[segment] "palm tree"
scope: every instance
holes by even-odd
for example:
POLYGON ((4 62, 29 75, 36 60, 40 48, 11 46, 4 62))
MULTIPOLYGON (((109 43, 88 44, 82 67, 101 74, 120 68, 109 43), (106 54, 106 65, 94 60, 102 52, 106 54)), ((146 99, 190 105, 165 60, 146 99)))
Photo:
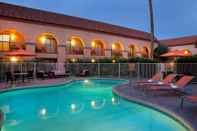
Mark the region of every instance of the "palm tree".
POLYGON ((151 55, 150 53, 151 59, 153 59, 154 55, 154 44, 155 40, 154 31, 154 22, 153 7, 152 0, 148 0, 149 8, 149 13, 150 23, 150 27, 151 41, 151 55))

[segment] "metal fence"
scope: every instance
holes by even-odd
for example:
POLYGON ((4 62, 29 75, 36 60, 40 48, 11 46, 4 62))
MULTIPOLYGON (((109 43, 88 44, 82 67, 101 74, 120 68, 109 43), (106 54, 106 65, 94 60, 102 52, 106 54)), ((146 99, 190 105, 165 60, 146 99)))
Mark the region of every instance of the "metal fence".
MULTIPOLYGON (((137 79, 146 79, 152 77, 155 73, 160 72, 172 72, 180 74, 186 74, 190 75, 197 76, 197 64, 194 63, 186 64, 160 63, 57 63, 35 63, 27 62, 25 63, 0 63, 0 81, 2 82, 6 81, 8 72, 19 72, 24 73, 33 72, 34 77, 38 80, 37 75, 40 72, 49 73, 47 74, 52 73, 59 72, 63 74, 65 73, 69 73, 69 75, 65 77, 74 76, 78 76, 78 74, 84 70, 88 70, 88 77, 92 77, 111 78, 123 78, 136 80, 137 79)), ((48 77, 53 79, 53 76, 48 77)))

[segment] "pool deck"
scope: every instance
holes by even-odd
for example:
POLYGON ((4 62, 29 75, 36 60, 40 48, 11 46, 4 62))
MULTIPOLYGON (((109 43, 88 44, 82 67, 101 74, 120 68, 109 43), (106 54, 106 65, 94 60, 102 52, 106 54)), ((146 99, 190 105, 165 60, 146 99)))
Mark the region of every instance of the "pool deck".
MULTIPOLYGON (((160 93, 156 95, 146 94, 143 93, 142 90, 141 90, 134 88, 128 84, 124 84, 126 85, 122 85, 116 88, 116 92, 121 94, 127 98, 134 99, 136 99, 157 105, 172 112, 176 114, 188 122, 194 129, 195 130, 197 130, 197 103, 193 103, 185 102, 184 105, 183 109, 180 108, 180 104, 181 100, 179 96, 168 93, 160 93)), ((13 86, 12 86, 9 84, 4 83, 0 83, 0 90, 8 89, 12 88, 28 86, 41 85, 48 85, 52 84, 63 83, 71 80, 78 79, 82 79, 80 78, 59 78, 57 79, 50 79, 31 81, 27 81, 23 83, 17 83, 13 86)), ((192 84, 187 87, 192 91, 192 93, 197 95, 197 84, 192 84)))
MULTIPOLYGON (((175 95, 171 93, 168 92, 164 93, 160 92, 155 92, 156 95, 153 95, 153 93, 143 93, 142 90, 136 89, 138 88, 133 88, 131 85, 127 84, 119 86, 115 89, 117 93, 118 93, 122 94, 120 95, 128 99, 136 99, 141 101, 150 103, 154 105, 156 105, 162 108, 166 109, 176 115, 177 115, 187 122, 195 131, 197 131, 197 103, 193 103, 185 101, 184 103, 184 107, 182 109, 180 108, 181 98, 180 99, 179 95, 175 95)), ((197 94, 197 84, 192 84, 187 87, 188 88, 192 91, 192 94, 197 94)))

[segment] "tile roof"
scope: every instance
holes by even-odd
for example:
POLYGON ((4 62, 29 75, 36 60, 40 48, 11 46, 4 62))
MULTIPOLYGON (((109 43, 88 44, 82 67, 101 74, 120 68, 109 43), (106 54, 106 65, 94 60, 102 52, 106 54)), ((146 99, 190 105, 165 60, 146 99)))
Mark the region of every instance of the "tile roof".
POLYGON ((90 20, 77 17, 60 14, 46 11, 35 9, 24 7, 16 5, 9 4, 1 2, 0 3, 0 17, 3 18, 8 18, 22 20, 27 21, 40 23, 45 24, 49 24, 57 26, 74 28, 78 28, 79 29, 93 31, 106 33, 114 35, 122 36, 132 38, 136 38, 144 40, 150 40, 150 35, 149 33, 133 29, 131 29, 115 25, 113 25, 101 22, 90 20))
POLYGON ((176 46, 189 45, 196 44, 197 42, 197 35, 193 36, 189 36, 177 38, 162 40, 159 41, 160 43, 168 46, 176 46))

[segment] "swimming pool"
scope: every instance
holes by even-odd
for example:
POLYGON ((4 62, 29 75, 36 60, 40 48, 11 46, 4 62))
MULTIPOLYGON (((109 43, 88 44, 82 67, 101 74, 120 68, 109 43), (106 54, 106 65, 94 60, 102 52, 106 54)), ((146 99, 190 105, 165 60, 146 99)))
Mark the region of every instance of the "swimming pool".
POLYGON ((112 93, 112 88, 128 81, 123 80, 99 80, 94 79, 90 80, 84 80, 72 81, 66 84, 56 85, 52 88, 41 88, 27 89, 5 92, 0 94, 0 107, 3 111, 5 115, 5 119, 3 129, 3 131, 159 131, 186 131, 188 130, 181 124, 163 113, 134 102, 130 102, 120 98, 112 93))

